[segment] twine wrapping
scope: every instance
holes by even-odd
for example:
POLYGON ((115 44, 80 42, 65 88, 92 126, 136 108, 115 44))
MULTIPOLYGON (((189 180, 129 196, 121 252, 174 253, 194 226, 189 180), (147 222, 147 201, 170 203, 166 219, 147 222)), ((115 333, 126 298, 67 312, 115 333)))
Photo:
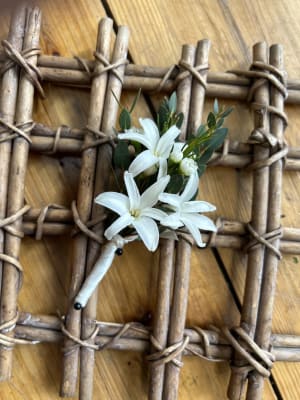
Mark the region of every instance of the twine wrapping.
POLYGON ((108 338, 107 342, 102 344, 97 345, 89 342, 94 340, 100 331, 101 327, 98 321, 90 321, 94 324, 94 328, 90 336, 86 339, 81 339, 70 333, 65 326, 64 321, 65 321, 65 317, 59 315, 61 322, 61 330, 64 335, 74 342, 74 344, 69 345, 63 348, 62 350, 65 354, 69 354, 79 347, 83 347, 89 349, 97 351, 102 351, 109 348, 114 345, 130 330, 134 330, 138 331, 147 332, 140 327, 138 323, 132 322, 127 323, 120 327, 120 330, 114 335, 110 338, 108 338))
POLYGON ((224 362, 224 359, 220 359, 216 358, 213 357, 211 349, 211 345, 209 336, 205 330, 199 327, 195 326, 192 329, 198 333, 202 340, 201 345, 202 343, 202 348, 203 354, 199 351, 195 350, 190 344, 187 345, 186 350, 189 353, 206 360, 212 362, 224 362))
POLYGON ((106 72, 111 71, 118 79, 123 86, 123 78, 117 69, 119 67, 123 65, 126 65, 130 62, 126 59, 121 59, 112 64, 111 64, 103 54, 98 52, 94 52, 94 56, 97 61, 101 62, 104 66, 105 67, 100 67, 100 68, 93 71, 92 76, 92 77, 96 77, 101 75, 106 72))
POLYGON ((7 122, 2 118, 0 118, 0 124, 5 128, 7 129, 2 129, 0 132, 0 143, 10 140, 14 140, 15 138, 20 137, 24 139, 30 144, 32 143, 30 136, 28 135, 36 124, 32 121, 29 121, 19 124, 16 126, 7 122), (8 135, 1 138, 1 134, 2 135, 9 133, 9 131, 15 132, 13 133, 8 135))
POLYGON ((71 132, 71 128, 66 125, 61 125, 56 129, 53 140, 52 149, 45 154, 47 154, 51 155, 56 153, 58 148, 59 142, 61 138, 61 135, 63 131, 63 129, 67 130, 67 132, 71 132))
POLYGON ((43 232, 45 220, 47 216, 48 211, 51 209, 64 209, 64 207, 60 205, 54 204, 49 204, 40 209, 40 213, 38 217, 36 222, 36 226, 35 239, 37 240, 41 240, 43 236, 43 232))
POLYGON ((92 72, 89 67, 87 63, 84 59, 80 57, 75 55, 75 56, 72 57, 78 62, 79 66, 82 66, 84 71, 87 72, 90 76, 92 73, 92 72))
POLYGON ((239 76, 244 76, 248 78, 254 78, 255 81, 250 88, 248 93, 247 100, 249 103, 253 98, 254 94, 258 88, 264 84, 266 80, 271 84, 277 89, 278 89, 285 99, 288 97, 288 92, 286 86, 286 75, 284 71, 281 71, 277 68, 268 64, 261 62, 254 62, 251 66, 249 71, 241 70, 236 70, 236 69, 228 71, 229 72, 239 76), (254 67, 257 70, 253 70, 254 67))
POLYGON ((21 231, 11 226, 11 225, 24 215, 24 214, 28 212, 31 207, 28 205, 26 205, 14 214, 2 220, 0 220, 0 228, 2 228, 10 234, 19 238, 23 238, 25 234, 21 231))
POLYGON ((179 60, 178 65, 174 64, 170 66, 170 67, 162 78, 157 86, 151 93, 154 94, 158 93, 164 90, 168 80, 177 68, 179 71, 173 83, 172 90, 175 90, 180 83, 182 81, 190 76, 194 77, 203 88, 206 89, 207 85, 204 78, 201 76, 200 72, 210 69, 209 68, 208 64, 199 65, 197 66, 193 66, 189 64, 182 60, 179 60), (182 71, 178 68, 181 67, 182 71))
MULTIPOLYGON (((73 201, 71 207, 75 224, 79 230, 79 231, 83 233, 91 239, 95 241, 100 244, 104 244, 104 240, 102 236, 98 235, 90 229, 89 228, 96 225, 97 224, 104 221, 106 218, 106 214, 104 214, 98 218, 85 223, 81 220, 76 204, 76 201, 73 201)), ((73 230, 72 235, 78 234, 78 230, 73 230)))
MULTIPOLYGON (((14 214, 0 221, 0 228, 2 228, 10 234, 19 238, 22 238, 25 234, 11 225, 21 218, 30 208, 29 204, 24 206, 14 214)), ((4 253, 0 253, 0 260, 13 266, 17 270, 19 274, 19 278, 18 291, 19 291, 22 285, 23 277, 23 268, 19 260, 15 258, 4 253)))
POLYGON ((189 343, 189 337, 187 336, 177 343, 173 344, 166 348, 163 348, 154 336, 150 334, 150 341, 152 345, 157 351, 147 356, 146 358, 153 366, 162 365, 172 362, 176 367, 180 368, 183 366, 183 362, 177 359, 177 356, 181 354, 189 343))
MULTIPOLYGON (((172 74, 178 67, 176 64, 174 64, 170 66, 170 67, 163 77, 161 79, 159 83, 155 89, 150 92, 150 94, 156 94, 164 90, 164 88, 167 82, 172 74)), ((176 87, 179 82, 178 83, 174 83, 174 87, 176 87)), ((190 74, 186 74, 187 77, 190 74)))
POLYGON ((94 140, 90 143, 84 143, 81 148, 81 151, 84 151, 88 149, 100 146, 106 144, 110 144, 113 148, 115 147, 116 135, 108 135, 103 132, 99 130, 94 129, 87 125, 86 128, 87 133, 93 134, 94 135, 100 139, 94 140))
POLYGON ((253 238, 253 239, 246 244, 243 249, 246 253, 254 249, 260 244, 265 246, 266 247, 276 255, 279 260, 281 260, 282 256, 280 250, 276 247, 272 245, 272 242, 282 237, 283 233, 282 232, 282 228, 280 227, 275 230, 271 232, 268 232, 262 235, 259 235, 254 229, 251 225, 250 223, 246 224, 246 228, 253 238))
POLYGON ((4 40, 1 42, 5 53, 10 60, 6 61, 0 70, 0 76, 2 76, 8 69, 13 68, 15 64, 19 66, 24 72, 27 78, 33 85, 41 96, 42 98, 46 98, 44 92, 40 82, 42 80, 42 76, 38 68, 27 60, 29 58, 40 55, 41 52, 39 48, 26 49, 20 52, 13 47, 7 40, 4 40))
POLYGON ((256 370, 258 373, 264 377, 270 377, 270 370, 272 369, 275 358, 273 354, 260 348, 242 327, 237 327, 230 330, 226 326, 219 331, 230 344, 239 355, 247 361, 247 365, 241 366, 231 366, 237 373, 243 374, 252 370, 256 370), (239 338, 243 341, 242 345, 235 337, 233 333, 237 334, 239 338), (254 354, 249 353, 250 350, 254 354))
POLYGON ((0 343, 1 345, 6 347, 8 351, 10 349, 11 349, 17 344, 35 344, 40 343, 40 341, 36 341, 25 339, 21 339, 13 337, 8 336, 9 333, 14 330, 19 317, 19 313, 17 312, 15 316, 15 317, 8 321, 4 322, 0 324, 0 343))
POLYGON ((197 66, 193 66, 182 60, 180 60, 178 64, 179 66, 185 70, 177 76, 174 83, 176 86, 184 79, 189 75, 196 79, 196 80, 206 91, 207 85, 207 84, 205 80, 200 73, 202 71, 208 70, 210 65, 206 64, 202 64, 197 66), (187 76, 186 72, 188 72, 187 76))

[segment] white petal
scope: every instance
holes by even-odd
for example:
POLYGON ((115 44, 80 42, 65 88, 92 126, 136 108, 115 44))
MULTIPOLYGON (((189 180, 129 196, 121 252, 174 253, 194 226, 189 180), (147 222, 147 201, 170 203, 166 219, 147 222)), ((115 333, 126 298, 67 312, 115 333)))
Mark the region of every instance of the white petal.
POLYGON ((196 173, 192 175, 191 175, 188 181, 182 194, 181 195, 182 202, 185 202, 190 200, 195 194, 198 188, 199 181, 198 174, 196 173))
POLYGON ((181 152, 183 148, 185 145, 185 143, 183 142, 175 142, 173 146, 173 147, 172 151, 177 152, 181 152))
POLYGON ((157 179, 159 179, 167 175, 168 165, 167 163, 167 159, 161 158, 159 160, 159 170, 157 179))
POLYGON ((193 237, 196 243, 199 247, 204 247, 205 245, 202 241, 200 232, 196 225, 189 219, 185 218, 182 217, 181 219, 184 224, 193 237))
POLYGON ((142 172, 146 170, 157 163, 158 162, 158 158, 152 154, 153 153, 149 150, 145 150, 136 157, 130 165, 128 171, 134 175, 132 176, 136 176, 138 175, 142 172))
POLYGON ((129 199, 130 205, 130 210, 136 210, 139 208, 140 204, 140 196, 138 188, 133 177, 132 173, 125 171, 124 176, 124 180, 129 199))
POLYGON ((127 214, 123 215, 116 220, 108 227, 104 233, 104 236, 109 240, 110 240, 123 229, 128 226, 131 225, 134 219, 128 212, 127 214))
POLYGON ((98 204, 110 209, 120 215, 121 215, 128 212, 129 210, 129 200, 127 196, 123 194, 115 192, 104 192, 99 195, 95 198, 95 202, 98 204))
POLYGON ((143 209, 140 215, 142 217, 148 217, 159 221, 166 217, 167 217, 168 214, 161 210, 154 208, 146 208, 144 209, 143 209))
POLYGON ((207 202, 203 201, 188 201, 190 202, 185 202, 182 204, 181 211, 187 213, 210 212, 216 210, 216 207, 213 205, 207 202))
POLYGON ((166 176, 158 180, 152 185, 147 189, 145 190, 141 196, 140 207, 142 209, 148 207, 153 207, 158 201, 159 196, 163 193, 170 180, 170 176, 166 176))
POLYGON ((217 229, 213 221, 209 218, 205 216, 196 214, 187 214, 183 213, 181 214, 182 218, 190 220, 193 224, 199 228, 199 229, 209 231, 213 231, 213 232, 217 231, 217 229))
POLYGON ((154 121, 148 118, 144 119, 140 118, 139 121, 144 131, 144 134, 146 138, 151 145, 151 149, 155 149, 160 138, 158 128, 154 122, 154 121))
POLYGON ((134 133, 136 132, 130 132, 132 133, 128 133, 118 134, 118 139, 121 140, 129 140, 137 142, 143 144, 146 148, 150 149, 153 148, 151 143, 144 134, 134 133))
POLYGON ((174 144, 175 139, 177 138, 180 133, 180 130, 174 125, 169 128, 167 132, 163 134, 158 143, 156 147, 156 152, 161 156, 167 158, 169 155, 174 144))
POLYGON ((174 206, 176 210, 181 208, 181 198, 179 195, 166 193, 162 193, 159 197, 159 200, 164 203, 171 205, 173 208, 174 206))
POLYGON ((183 226, 184 225, 181 220, 180 215, 179 213, 172 213, 165 218, 160 221, 162 225, 167 226, 173 229, 178 229, 178 228, 183 226))
POLYGON ((139 218, 134 220, 133 225, 135 228, 139 236, 149 251, 154 251, 157 249, 159 238, 159 231, 157 225, 151 218, 145 217, 141 217, 139 218))

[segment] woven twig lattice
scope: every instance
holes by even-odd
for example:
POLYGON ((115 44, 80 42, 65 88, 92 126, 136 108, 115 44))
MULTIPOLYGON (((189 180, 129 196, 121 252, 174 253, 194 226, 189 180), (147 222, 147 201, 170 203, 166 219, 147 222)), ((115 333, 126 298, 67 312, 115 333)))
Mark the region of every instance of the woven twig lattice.
MULTIPOLYGON (((0 265, 4 283, 1 294, 0 351, 0 372, 1 380, 11 377, 13 345, 35 343, 42 341, 62 341, 64 357, 61 393, 64 397, 76 395, 77 373, 80 364, 80 397, 85 400, 92 399, 94 352, 107 349, 147 351, 150 371, 149 399, 177 399, 182 355, 198 356, 211 361, 231 360, 232 372, 228 395, 230 399, 239 399, 245 382, 249 379, 247 400, 261 399, 264 377, 268 377, 275 360, 299 361, 298 351, 292 356, 286 350, 290 338, 286 335, 271 335, 271 324, 277 266, 283 252, 300 253, 300 230, 280 227, 280 193, 283 168, 300 171, 300 151, 287 147, 282 136, 288 120, 284 110, 284 102, 299 102, 299 93, 290 89, 282 64, 282 48, 261 43, 255 46, 253 62, 249 71, 235 71, 221 75, 231 88, 230 95, 233 99, 248 100, 254 112, 254 128, 247 143, 238 143, 227 140, 221 150, 212 156, 211 165, 220 165, 247 169, 253 172, 256 200, 253 204, 251 220, 248 224, 219 218, 217 222, 218 233, 203 234, 204 241, 211 247, 228 247, 248 252, 248 269, 240 327, 217 327, 207 330, 197 327, 185 328, 189 281, 190 256, 193 242, 183 234, 178 243, 170 240, 162 240, 160 250, 160 265, 157 291, 159 295, 152 329, 136 323, 115 325, 96 321, 97 292, 82 313, 73 309, 73 300, 86 274, 92 266, 103 242, 103 223, 106 216, 93 206, 94 195, 106 190, 115 138, 112 127, 116 125, 118 107, 115 97, 119 100, 122 90, 140 88, 151 93, 177 91, 178 111, 184 113, 185 119, 181 134, 182 140, 200 124, 205 95, 222 97, 223 93, 214 91, 210 85, 217 76, 208 71, 209 40, 202 40, 195 46, 183 46, 180 62, 168 68, 146 69, 127 63, 128 35, 127 27, 119 28, 111 58, 110 51, 112 20, 106 19, 100 21, 95 59, 90 62, 77 57, 72 60, 56 59, 56 66, 61 65, 60 78, 62 84, 91 85, 90 107, 85 129, 76 129, 63 126, 54 129, 32 122, 34 90, 44 95, 40 80, 51 80, 43 68, 51 68, 51 60, 39 52, 40 10, 21 7, 12 22, 8 40, 3 42, 2 67, 2 97, 5 89, 16 99, 16 109, 13 102, 1 102, 0 117, 0 162, 6 161, 0 180, 3 196, 0 200, 0 265), (41 317, 37 320, 29 313, 18 313, 17 298, 22 269, 19 259, 20 242, 24 234, 33 235, 38 241, 43 235, 71 233, 73 237, 73 254, 72 279, 69 292, 70 306, 64 317, 41 317), (81 155, 82 163, 77 197, 69 210, 54 204, 35 210, 24 204, 24 184, 29 150, 53 154, 61 152, 81 155), (244 86, 235 86, 236 79, 243 79, 244 86), (71 71, 82 71, 80 78, 71 71), (42 339, 37 333, 43 331, 42 339), (172 303, 169 295, 173 291, 172 303)), ((293 346, 299 350, 300 338, 293 337, 293 346)))

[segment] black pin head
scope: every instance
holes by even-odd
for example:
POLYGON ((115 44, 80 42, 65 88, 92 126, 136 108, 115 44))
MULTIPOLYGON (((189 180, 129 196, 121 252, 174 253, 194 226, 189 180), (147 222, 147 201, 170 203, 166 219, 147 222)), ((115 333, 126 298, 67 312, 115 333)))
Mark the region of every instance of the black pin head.
POLYGON ((117 248, 115 252, 118 256, 121 256, 123 253, 123 249, 121 248, 117 248))
POLYGON ((82 309, 82 305, 81 304, 77 302, 77 303, 74 304, 74 308, 75 310, 79 310, 82 309))

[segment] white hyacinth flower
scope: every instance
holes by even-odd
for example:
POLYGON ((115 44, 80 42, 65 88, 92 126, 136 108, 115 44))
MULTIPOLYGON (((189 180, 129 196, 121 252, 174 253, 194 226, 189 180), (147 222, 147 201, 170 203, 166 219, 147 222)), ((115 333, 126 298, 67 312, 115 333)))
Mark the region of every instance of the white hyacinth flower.
POLYGON ((115 192, 104 192, 96 197, 95 202, 115 212, 120 215, 104 232, 105 237, 110 240, 126 227, 133 226, 141 240, 143 241, 148 250, 155 251, 158 245, 159 239, 159 231, 155 220, 160 220, 168 215, 159 209, 153 208, 158 201, 159 196, 165 189, 171 177, 166 176, 158 180, 140 195, 139 191, 132 174, 126 171, 124 174, 124 180, 128 196, 115 192))
POLYGON ((183 158, 183 154, 182 150, 185 144, 186 143, 179 142, 175 142, 172 151, 170 155, 170 160, 175 163, 180 163, 180 162, 183 158))
POLYGON ((169 227, 173 229, 177 229, 185 226, 187 230, 191 233, 196 243, 200 247, 204 247, 205 245, 202 241, 199 229, 210 231, 216 231, 216 227, 211 219, 198 213, 203 212, 210 212, 216 209, 212 204, 202 201, 189 201, 195 194, 198 188, 198 178, 197 173, 193 175, 191 175, 182 194, 182 195, 163 193, 158 197, 160 201, 167 204, 169 209, 174 212, 161 220, 161 224, 169 227))
POLYGON ((196 162, 191 158, 186 157, 181 160, 179 168, 183 175, 188 176, 190 176, 196 174, 197 172, 198 167, 196 162))
POLYGON ((130 130, 125 133, 117 135, 120 140, 131 140, 140 143, 148 149, 139 154, 133 161, 129 167, 129 172, 133 174, 134 177, 153 166, 158 164, 159 169, 158 174, 158 179, 159 179, 167 174, 167 161, 174 143, 180 132, 180 130, 174 125, 168 129, 169 130, 160 137, 158 128, 154 122, 150 119, 138 119, 143 129, 143 133, 138 133, 130 130))

